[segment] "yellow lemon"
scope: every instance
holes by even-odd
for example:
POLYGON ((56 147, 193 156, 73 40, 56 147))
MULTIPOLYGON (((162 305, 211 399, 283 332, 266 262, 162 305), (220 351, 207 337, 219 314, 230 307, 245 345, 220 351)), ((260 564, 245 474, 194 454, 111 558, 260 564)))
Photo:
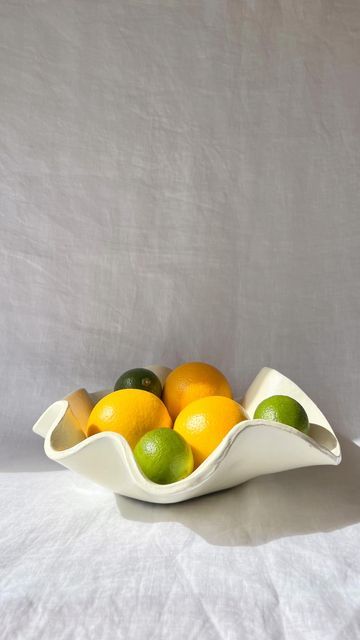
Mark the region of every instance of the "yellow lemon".
POLYGON ((173 420, 175 419, 182 409, 190 403, 199 398, 211 396, 221 396, 232 398, 232 390, 226 378, 218 369, 211 365, 199 362, 192 362, 183 364, 176 368, 167 376, 164 387, 162 398, 173 420))
POLYGON ((163 402, 155 395, 146 391, 135 389, 123 389, 109 394, 100 400, 93 409, 89 417, 87 425, 87 435, 90 436, 103 431, 112 431, 121 434, 128 442, 133 449, 140 438, 147 432, 156 428, 172 428, 172 420, 163 402))
POLYGON ((220 443, 226 434, 238 423, 247 419, 245 412, 241 405, 229 398, 218 396, 211 396, 196 400, 186 406, 180 413, 175 421, 174 428, 190 445, 193 452, 195 467, 200 465, 220 443))

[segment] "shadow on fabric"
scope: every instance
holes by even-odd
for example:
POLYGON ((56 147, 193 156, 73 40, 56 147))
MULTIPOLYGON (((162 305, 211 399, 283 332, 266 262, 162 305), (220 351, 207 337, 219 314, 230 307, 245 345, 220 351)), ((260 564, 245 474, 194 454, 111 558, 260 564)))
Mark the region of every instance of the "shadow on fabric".
POLYGON ((343 437, 339 438, 343 455, 342 463, 337 467, 316 467, 299 469, 257 478, 237 487, 231 489, 178 504, 160 505, 142 502, 116 495, 116 503, 122 517, 129 520, 147 523, 176 522, 192 530, 211 544, 222 546, 256 546, 284 537, 309 534, 340 529, 360 521, 360 447, 343 437))

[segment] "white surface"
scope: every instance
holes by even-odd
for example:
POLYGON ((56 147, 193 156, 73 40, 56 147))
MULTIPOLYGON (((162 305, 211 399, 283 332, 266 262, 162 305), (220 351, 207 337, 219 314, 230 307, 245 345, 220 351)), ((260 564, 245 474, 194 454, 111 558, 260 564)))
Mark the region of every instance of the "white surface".
POLYGON ((342 443, 344 458, 340 467, 301 470, 254 480, 225 494, 174 507, 146 507, 120 516, 111 496, 90 490, 44 457, 41 441, 30 432, 31 425, 48 405, 78 386, 93 389, 111 387, 119 374, 119 362, 126 368, 157 360, 174 367, 182 358, 213 361, 229 378, 239 396, 265 361, 295 379, 323 410, 336 431, 359 440, 360 205, 359 201, 360 5, 358 0, 3 0, 0 4, 0 298, 1 428, 0 432, 1 640, 176 639, 359 640, 359 449, 342 443))
POLYGON ((0 507, 1 511, 1 638, 8 640, 61 640, 166 639, 237 640, 241 638, 263 640, 358 640, 360 633, 359 553, 360 509, 359 503, 360 451, 355 445, 342 441, 344 460, 342 465, 293 471, 260 478, 226 492, 175 505, 150 505, 119 497, 117 505, 113 495, 66 471, 1 475, 0 507))
MULTIPOLYGON (((256 408, 265 398, 277 394, 294 397, 304 407, 310 422, 309 437, 286 425, 268 421, 246 419, 233 427, 215 450, 190 476, 174 484, 161 486, 149 481, 138 468, 130 446, 124 438, 117 433, 103 432, 84 439, 84 426, 77 417, 70 400, 57 401, 44 412, 33 427, 33 431, 45 438, 44 451, 49 458, 120 495, 154 503, 175 503, 238 485, 258 476, 296 468, 318 465, 339 464, 341 460, 341 451, 334 432, 323 414, 310 398, 292 381, 276 370, 264 366, 257 375, 244 396, 243 405, 248 417, 252 417, 256 408), (315 440, 320 432, 320 441, 315 440)), ((86 403, 82 415, 88 417, 91 407, 88 402, 89 397, 86 393, 78 396, 78 403, 86 403)), ((100 392, 95 392, 94 396, 99 397, 100 392)))

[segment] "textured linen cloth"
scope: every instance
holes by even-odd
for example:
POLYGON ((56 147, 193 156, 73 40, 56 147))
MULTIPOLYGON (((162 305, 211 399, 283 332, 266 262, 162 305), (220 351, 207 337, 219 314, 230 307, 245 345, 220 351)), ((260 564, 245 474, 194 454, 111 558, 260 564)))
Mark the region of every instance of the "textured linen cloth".
POLYGON ((0 638, 27 640, 238 638, 286 640, 357 640, 360 636, 359 547, 359 435, 360 195, 360 5, 358 0, 40 0, 4 0, 0 2, 0 418, 0 621, 0 638), (275 367, 299 384, 321 408, 337 432, 343 435, 344 461, 339 468, 306 469, 255 480, 237 489, 182 505, 158 508, 115 497, 59 468, 44 457, 41 439, 31 434, 31 426, 49 404, 82 385, 90 391, 111 386, 123 369, 154 363, 169 365, 195 359, 213 362, 226 374, 239 396, 263 365, 275 367))
POLYGON ((356 640, 360 634, 360 555, 358 551, 360 528, 359 484, 360 480, 360 449, 352 443, 342 440, 344 460, 340 467, 298 470, 256 479, 237 488, 177 505, 151 505, 113 495, 68 472, 9 473, 1 475, 1 639, 77 639, 150 638, 235 640, 242 638, 265 640, 356 640))

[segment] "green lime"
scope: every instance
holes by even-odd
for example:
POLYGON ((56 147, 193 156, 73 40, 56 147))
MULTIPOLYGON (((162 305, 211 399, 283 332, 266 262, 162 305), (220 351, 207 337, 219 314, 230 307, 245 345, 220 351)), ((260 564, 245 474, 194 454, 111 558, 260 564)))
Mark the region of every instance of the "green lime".
POLYGON ((193 470, 194 464, 192 450, 190 446, 180 434, 168 428, 160 428, 147 432, 138 442, 134 450, 134 456, 139 466, 145 475, 154 482, 160 484, 167 484, 176 482, 188 476, 193 470))
POLYGON ((151 370, 143 368, 134 368, 123 373, 117 380, 114 387, 114 392, 123 389, 138 389, 148 391, 161 398, 162 390, 162 386, 158 377, 151 370))
POLYGON ((282 423, 298 429, 304 433, 308 433, 309 429, 309 421, 306 412, 300 403, 288 396, 280 395, 274 395, 262 401, 258 406, 254 414, 254 419, 262 419, 282 423))

